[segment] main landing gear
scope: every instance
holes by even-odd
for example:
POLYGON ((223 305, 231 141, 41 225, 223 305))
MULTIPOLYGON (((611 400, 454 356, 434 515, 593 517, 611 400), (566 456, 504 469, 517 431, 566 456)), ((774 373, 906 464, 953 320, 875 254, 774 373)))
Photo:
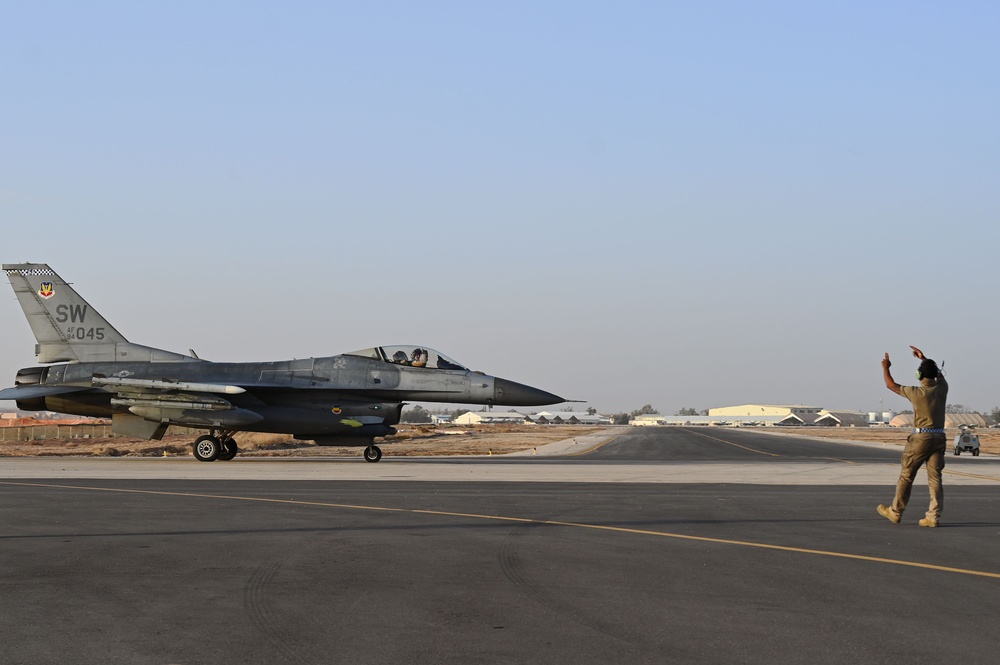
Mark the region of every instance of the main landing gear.
MULTIPOLYGON (((211 434, 199 436, 193 443, 193 454, 196 459, 203 462, 211 462, 217 460, 227 461, 234 459, 238 452, 237 442, 233 437, 234 431, 223 431, 217 432, 213 431, 211 434)), ((380 448, 372 443, 365 447, 363 455, 365 460, 372 463, 380 461, 382 457, 382 452, 380 448)))
POLYGON ((195 458, 203 462, 211 462, 217 460, 230 461, 238 454, 238 445, 232 436, 233 432, 223 431, 216 436, 214 432, 208 435, 203 435, 196 439, 193 445, 193 453, 195 458))

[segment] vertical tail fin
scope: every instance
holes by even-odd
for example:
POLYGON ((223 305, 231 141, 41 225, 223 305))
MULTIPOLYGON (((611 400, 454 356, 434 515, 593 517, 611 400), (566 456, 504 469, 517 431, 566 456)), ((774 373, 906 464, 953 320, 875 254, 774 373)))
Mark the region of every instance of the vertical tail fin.
POLYGON ((1 267, 7 275, 36 339, 36 358, 38 363, 71 362, 111 362, 119 360, 175 361, 193 359, 188 356, 132 344, 46 264, 5 264, 1 267))

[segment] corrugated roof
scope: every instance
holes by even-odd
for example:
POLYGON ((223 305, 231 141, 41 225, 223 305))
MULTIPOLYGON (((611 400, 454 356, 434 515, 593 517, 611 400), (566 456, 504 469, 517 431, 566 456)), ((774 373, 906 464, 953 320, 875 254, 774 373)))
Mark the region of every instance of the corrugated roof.
MULTIPOLYGON (((962 425, 973 425, 979 427, 986 427, 987 425, 984 419, 980 414, 972 413, 950 413, 945 415, 945 428, 956 428, 962 425)), ((889 425, 893 427, 913 427, 913 414, 899 414, 890 421, 889 425)))
POLYGON ((814 421, 814 424, 821 425, 830 420, 841 426, 868 426, 867 414, 863 414, 856 412, 847 412, 825 411, 814 421))
POLYGON ((764 425, 777 425, 789 416, 711 416, 689 415, 674 415, 672 416, 659 416, 666 424, 673 425, 719 425, 725 424, 738 426, 755 424, 764 425))
POLYGON ((712 407, 715 408, 724 408, 731 409, 747 407, 756 407, 794 409, 820 409, 821 407, 813 405, 793 404, 778 404, 756 403, 747 403, 738 405, 723 407, 712 407))
POLYGON ((492 419, 503 418, 525 418, 525 415, 517 412, 497 412, 488 411, 484 412, 467 412, 457 417, 462 417, 462 415, 471 415, 480 417, 485 419, 494 418, 492 419))

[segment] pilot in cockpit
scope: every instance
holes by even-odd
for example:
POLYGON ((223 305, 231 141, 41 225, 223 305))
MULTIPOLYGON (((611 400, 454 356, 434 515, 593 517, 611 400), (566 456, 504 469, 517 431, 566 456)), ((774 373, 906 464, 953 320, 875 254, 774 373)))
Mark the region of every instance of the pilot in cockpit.
POLYGON ((416 348, 412 353, 410 365, 417 367, 422 367, 426 366, 428 359, 428 352, 421 348, 416 348))

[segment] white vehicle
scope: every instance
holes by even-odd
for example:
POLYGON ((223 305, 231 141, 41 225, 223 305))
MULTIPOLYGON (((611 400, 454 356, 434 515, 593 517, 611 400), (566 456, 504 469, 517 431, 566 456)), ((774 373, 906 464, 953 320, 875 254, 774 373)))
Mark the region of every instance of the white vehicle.
POLYGON ((971 452, 973 456, 979 456, 980 450, 979 436, 975 432, 975 426, 965 425, 960 425, 960 432, 955 436, 954 443, 954 455, 959 456, 963 451, 971 452))

